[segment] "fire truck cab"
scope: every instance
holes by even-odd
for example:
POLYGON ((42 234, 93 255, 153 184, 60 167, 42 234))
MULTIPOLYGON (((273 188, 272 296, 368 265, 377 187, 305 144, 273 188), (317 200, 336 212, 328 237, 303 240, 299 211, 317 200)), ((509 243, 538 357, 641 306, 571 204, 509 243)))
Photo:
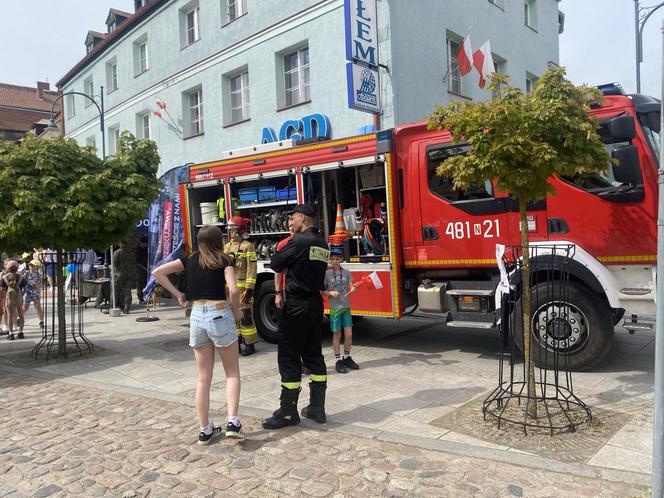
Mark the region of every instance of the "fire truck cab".
MULTIPOLYGON (((381 289, 360 288, 351 295, 352 314, 400 319, 406 312, 424 314, 450 327, 493 329, 497 325, 495 295, 500 276, 496 259, 496 244, 520 246, 518 203, 489 180, 465 190, 454 189, 450 179, 435 175, 436 166, 452 155, 464 153, 468 146, 453 143, 449 132, 428 130, 424 122, 340 140, 316 142, 284 141, 227 152, 217 161, 190 166, 189 177, 179 188, 184 209, 186 250, 194 250, 196 230, 205 223, 216 223, 223 229, 227 217, 237 213, 252 219, 250 238, 256 245, 259 267, 255 298, 255 318, 260 335, 267 341, 277 340, 273 276, 267 264, 278 242, 288 235, 285 209, 298 201, 316 204, 319 226, 333 244, 344 246, 344 265, 357 280, 375 271, 383 285, 381 289), (211 217, 204 209, 217 203, 223 208, 211 217)), ((659 148, 660 102, 647 96, 623 94, 616 86, 607 86, 603 105, 592 110, 610 156, 616 160, 605 173, 599 164, 597 173, 573 178, 550 178, 556 194, 528 206, 528 228, 531 245, 557 243, 575 247, 570 267, 569 315, 550 338, 546 329, 532 335, 537 347, 567 349, 573 369, 588 369, 599 363, 610 350, 615 326, 626 316, 624 326, 631 332, 652 328, 655 311, 655 286, 658 152, 659 148)), ((533 301, 533 324, 554 303, 533 301)))

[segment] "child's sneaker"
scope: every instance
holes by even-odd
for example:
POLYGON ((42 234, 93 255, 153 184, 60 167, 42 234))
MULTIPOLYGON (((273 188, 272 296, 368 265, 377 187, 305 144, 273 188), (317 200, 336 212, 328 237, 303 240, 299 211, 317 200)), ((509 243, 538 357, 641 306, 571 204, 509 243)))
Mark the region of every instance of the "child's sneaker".
POLYGON ((343 360, 337 360, 335 366, 335 370, 339 373, 348 373, 348 371, 345 364, 343 360))
POLYGON ((346 367, 352 370, 357 370, 360 368, 358 364, 351 358, 353 357, 348 356, 347 358, 343 360, 344 363, 346 367))
POLYGON ((39 326, 42 330, 43 328, 44 330, 45 326, 43 321, 39 321, 39 326))
POLYGON ((233 438, 244 438, 244 434, 241 423, 237 426, 229 421, 227 424, 225 433, 226 437, 233 438))
POLYGON ((24 337, 25 337, 23 332, 19 332, 17 335, 17 339, 24 339, 24 337))
POLYGON ((222 433, 222 428, 220 427, 213 426, 212 432, 209 434, 205 434, 202 430, 199 434, 198 439, 198 445, 208 445, 212 439, 218 436, 222 433))

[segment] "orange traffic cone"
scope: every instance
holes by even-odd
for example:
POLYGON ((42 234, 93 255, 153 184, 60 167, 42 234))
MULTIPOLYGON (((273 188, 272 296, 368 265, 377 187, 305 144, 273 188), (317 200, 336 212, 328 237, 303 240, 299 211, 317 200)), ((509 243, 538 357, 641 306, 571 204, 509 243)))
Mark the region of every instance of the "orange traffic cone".
POLYGON ((351 236, 346 230, 343 218, 343 210, 342 206, 339 202, 337 205, 337 212, 335 226, 335 230, 333 234, 329 238, 329 242, 333 245, 338 246, 343 244, 343 241, 351 236))
POLYGON ((335 228, 334 235, 345 235, 347 234, 343 218, 343 210, 342 206, 339 202, 337 205, 337 210, 335 228))

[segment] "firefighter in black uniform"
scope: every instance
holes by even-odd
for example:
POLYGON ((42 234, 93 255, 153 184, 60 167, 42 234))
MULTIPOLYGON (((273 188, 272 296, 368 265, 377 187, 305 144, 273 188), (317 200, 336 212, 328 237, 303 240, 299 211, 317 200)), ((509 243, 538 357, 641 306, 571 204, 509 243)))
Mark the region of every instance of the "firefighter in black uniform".
POLYGON ((281 380, 280 408, 261 424, 266 429, 276 429, 299 424, 300 420, 297 410, 303 364, 310 370, 310 404, 302 410, 302 415, 325 424, 325 396, 327 377, 321 342, 321 325, 323 317, 323 303, 320 292, 324 289, 324 279, 329 260, 329 247, 325 239, 313 225, 314 207, 305 204, 298 205, 288 213, 294 236, 285 246, 272 257, 270 267, 275 272, 286 272, 285 302, 282 315, 278 323, 280 336, 278 346, 278 362, 281 380))

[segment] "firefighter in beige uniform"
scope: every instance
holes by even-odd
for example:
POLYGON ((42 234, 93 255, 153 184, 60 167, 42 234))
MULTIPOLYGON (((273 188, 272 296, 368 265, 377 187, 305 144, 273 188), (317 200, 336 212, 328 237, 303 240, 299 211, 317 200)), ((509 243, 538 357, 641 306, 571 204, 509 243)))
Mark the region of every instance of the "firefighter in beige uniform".
POLYGON ((241 309, 244 316, 237 324, 240 351, 243 356, 248 356, 256 352, 255 345, 258 341, 257 331, 253 317, 253 294, 256 282, 257 268, 257 257, 254 244, 245 238, 247 227, 252 220, 233 215, 228 226, 230 241, 224 246, 224 251, 234 259, 234 267, 237 285, 241 292, 241 309), (241 343, 245 343, 242 349, 241 343))

